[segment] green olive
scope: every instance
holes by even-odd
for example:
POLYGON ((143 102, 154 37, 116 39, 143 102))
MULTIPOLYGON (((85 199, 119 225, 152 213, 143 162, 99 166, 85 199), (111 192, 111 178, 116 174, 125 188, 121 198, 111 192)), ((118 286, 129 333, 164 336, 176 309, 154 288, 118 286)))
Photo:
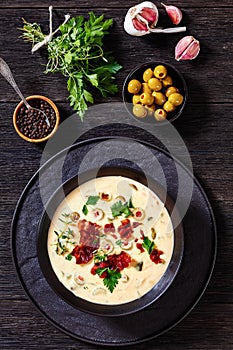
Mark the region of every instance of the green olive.
POLYGON ((70 215, 70 219, 74 222, 79 220, 80 216, 78 212, 72 212, 70 215))
POLYGON ((150 80, 149 78, 148 84, 149 88, 150 88, 155 91, 160 91, 162 88, 162 84, 160 80, 156 78, 151 78, 150 80))
POLYGON ((172 103, 174 106, 178 106, 182 104, 183 102, 183 96, 179 93, 173 93, 168 97, 168 101, 172 103))
POLYGON ((140 95, 133 95, 132 102, 134 105, 140 103, 140 95))
POLYGON ((166 91, 165 95, 168 97, 173 93, 178 92, 179 92, 179 89, 173 86, 170 86, 166 91))
POLYGON ((166 76, 163 80, 162 78, 162 82, 164 87, 171 86, 173 84, 173 80, 172 80, 171 76, 167 75, 166 76))
POLYGON ((151 79, 154 75, 154 74, 151 68, 149 68, 145 70, 143 74, 143 80, 146 82, 148 82, 150 78, 151 79))
POLYGON ((151 95, 152 91, 150 87, 149 87, 148 83, 142 83, 142 92, 150 93, 151 95))
POLYGON ((163 105, 166 101, 166 97, 162 92, 158 92, 154 91, 152 94, 152 95, 154 98, 155 104, 159 105, 159 106, 163 105))
POLYGON ((166 111, 163 109, 158 109, 154 112, 154 116, 157 121, 162 121, 166 119, 167 115, 166 111))
POLYGON ((145 93, 147 92, 143 93, 140 96, 140 102, 144 105, 152 105, 154 101, 154 97, 149 93, 145 93))
POLYGON ((133 106, 133 113, 136 117, 141 118, 142 118, 146 117, 147 113, 146 109, 145 108, 145 107, 140 104, 137 104, 133 106))
POLYGON ((167 74, 167 70, 165 66, 161 65, 159 65, 155 67, 154 72, 155 77, 159 79, 163 79, 165 78, 167 74))
POLYGON ((140 90, 141 88, 141 84, 138 80, 134 79, 130 81, 128 85, 128 92, 133 94, 137 94, 140 90))
POLYGON ((169 112, 173 112, 175 109, 176 107, 170 102, 168 101, 164 103, 163 108, 165 111, 169 113, 169 112))
POLYGON ((147 115, 149 116, 153 116, 154 114, 154 112, 156 108, 155 104, 150 105, 152 106, 148 106, 146 105, 145 107, 147 111, 147 115))

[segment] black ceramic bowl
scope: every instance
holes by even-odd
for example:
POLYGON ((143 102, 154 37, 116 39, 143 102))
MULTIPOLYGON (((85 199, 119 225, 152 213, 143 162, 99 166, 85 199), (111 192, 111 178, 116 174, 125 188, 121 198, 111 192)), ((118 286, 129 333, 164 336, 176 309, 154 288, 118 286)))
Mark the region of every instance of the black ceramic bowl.
MULTIPOLYGON (((123 94, 123 99, 126 109, 131 116, 138 121, 143 122, 149 123, 153 125, 162 125, 166 123, 166 121, 172 122, 178 118, 182 113, 186 103, 188 95, 188 91, 186 83, 181 73, 173 66, 167 63, 158 61, 159 62, 149 62, 136 67, 129 73, 125 80, 123 87, 122 96, 123 94), (173 82, 172 86, 177 87, 184 98, 183 103, 179 106, 172 112, 167 113, 167 118, 163 121, 158 121, 152 116, 147 116, 143 118, 136 117, 132 112, 133 108, 132 100, 133 94, 128 92, 128 84, 132 79, 136 79, 143 83, 143 74, 146 69, 150 68, 153 70, 158 65, 164 65, 167 69, 167 75, 171 75, 173 82)), ((161 92, 165 93, 165 88, 162 88, 161 92)), ((158 108, 163 108, 160 106, 155 106, 158 108)))
POLYGON ((47 248, 47 238, 52 216, 58 206, 64 198, 64 193, 66 195, 83 183, 96 177, 96 170, 86 172, 80 176, 75 176, 62 185, 53 195, 48 202, 41 219, 39 226, 37 246, 37 251, 39 263, 42 271, 47 281, 52 288, 62 299, 76 308, 82 311, 102 316, 122 316, 128 314, 134 313, 154 303, 168 288, 174 279, 178 271, 182 259, 183 251, 183 231, 182 224, 177 225, 180 221, 178 212, 174 209, 174 204, 171 198, 167 196, 165 190, 156 181, 151 179, 147 182, 148 178, 144 174, 131 169, 107 167, 99 170, 97 177, 110 176, 122 176, 133 179, 147 186, 162 199, 169 213, 173 212, 173 226, 176 227, 174 231, 174 247, 172 257, 168 267, 164 274, 157 284, 146 294, 140 298, 124 304, 116 305, 103 305, 90 302, 76 296, 63 285, 58 279, 52 268, 49 258, 47 248), (79 182, 79 178, 85 179, 85 181, 79 182))

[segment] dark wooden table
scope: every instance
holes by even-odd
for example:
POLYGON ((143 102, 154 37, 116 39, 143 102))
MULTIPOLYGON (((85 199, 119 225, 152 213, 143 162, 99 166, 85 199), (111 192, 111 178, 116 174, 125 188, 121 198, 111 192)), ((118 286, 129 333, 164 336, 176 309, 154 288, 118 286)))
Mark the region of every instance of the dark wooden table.
MULTIPOLYGON (((233 155, 232 135, 233 89, 233 68, 232 31, 233 5, 231 0, 191 1, 169 1, 184 10, 184 22, 188 28, 188 33, 198 38, 201 43, 201 54, 194 62, 175 62, 174 57, 174 46, 182 34, 141 38, 129 37, 123 30, 123 19, 126 9, 136 1, 66 1, 58 0, 53 3, 56 9, 55 25, 60 23, 67 12, 73 15, 87 14, 90 9, 114 19, 114 24, 107 42, 109 49, 114 51, 115 56, 124 68, 116 77, 120 92, 114 97, 104 100, 96 96, 96 102, 121 101, 121 89, 126 75, 135 65, 151 60, 162 60, 175 65, 183 73, 189 88, 189 102, 183 114, 174 124, 187 146, 191 156, 195 175, 203 186, 214 210, 218 232, 218 251, 216 264, 212 278, 204 295, 190 314, 175 327, 165 334, 148 343, 133 346, 132 349, 233 349, 233 275, 232 271, 233 251, 233 191, 232 187, 233 155)), ((28 143, 19 138, 12 125, 12 113, 19 99, 11 88, 0 76, 0 146, 1 150, 0 167, 1 171, 0 194, 0 285, 0 310, 1 314, 0 327, 1 349, 96 349, 100 347, 78 341, 59 331, 38 312, 26 296, 18 280, 12 261, 10 239, 10 226, 15 206, 24 187, 39 167, 43 146, 28 143)), ((47 27, 49 2, 42 1, 17 0, 13 1, 1 0, 0 5, 0 54, 9 64, 24 94, 29 95, 38 93, 50 97, 59 107, 63 120, 73 113, 67 100, 66 82, 59 74, 47 75, 43 73, 46 58, 42 53, 30 54, 30 46, 22 42, 17 28, 21 26, 22 16, 31 22, 36 21, 47 27)), ((157 142, 153 136, 134 127, 117 125, 108 126, 89 131, 82 139, 98 136, 117 135, 133 137, 153 143, 157 142)), ((162 10, 157 0, 158 7, 162 10)))

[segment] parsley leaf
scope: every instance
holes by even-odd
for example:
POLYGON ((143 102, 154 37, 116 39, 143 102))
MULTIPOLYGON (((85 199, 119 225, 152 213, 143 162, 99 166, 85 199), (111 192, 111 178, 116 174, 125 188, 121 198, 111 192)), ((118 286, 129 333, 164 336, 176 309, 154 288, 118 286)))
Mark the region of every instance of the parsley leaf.
POLYGON ((111 210, 113 218, 114 217, 116 217, 121 215, 123 208, 124 210, 124 206, 122 202, 123 201, 119 201, 117 202, 111 206, 111 210))
POLYGON ((108 255, 105 253, 101 253, 103 252, 96 251, 94 254, 94 262, 97 263, 105 261, 108 255))
POLYGON ((134 206, 132 202, 132 199, 131 196, 128 202, 128 207, 130 208, 134 208, 134 206))
POLYGON ((71 254, 68 254, 65 258, 66 260, 71 261, 73 257, 71 254))
POLYGON ((149 255, 150 255, 153 250, 155 246, 155 243, 148 238, 149 237, 144 236, 142 246, 144 248, 148 251, 149 255))
POLYGON ((122 240, 121 239, 117 239, 119 240, 115 241, 115 244, 119 245, 121 248, 122 244, 122 240))
POLYGON ((132 202, 131 197, 127 203, 126 201, 123 205, 122 201, 119 201, 113 204, 111 207, 112 216, 115 217, 119 216, 123 214, 127 217, 131 215, 132 215, 132 210, 131 212, 130 208, 134 208, 132 202))
POLYGON ((112 293, 116 286, 117 286, 118 282, 118 281, 121 277, 121 273, 116 270, 111 270, 111 269, 107 267, 108 268, 98 268, 96 271, 96 272, 101 278, 101 275, 105 272, 107 272, 107 275, 103 280, 104 285, 108 288, 111 293, 112 293))
POLYGON ((85 215, 89 214, 88 213, 88 210, 87 205, 84 205, 82 209, 82 211, 84 214, 85 215))
POLYGON ((87 215, 88 213, 88 209, 87 205, 96 205, 100 197, 98 196, 89 196, 87 201, 85 205, 83 206, 82 211, 85 214, 83 215, 87 215))
POLYGON ((86 204, 87 205, 96 205, 98 201, 100 198, 99 196, 89 196, 87 201, 86 204))

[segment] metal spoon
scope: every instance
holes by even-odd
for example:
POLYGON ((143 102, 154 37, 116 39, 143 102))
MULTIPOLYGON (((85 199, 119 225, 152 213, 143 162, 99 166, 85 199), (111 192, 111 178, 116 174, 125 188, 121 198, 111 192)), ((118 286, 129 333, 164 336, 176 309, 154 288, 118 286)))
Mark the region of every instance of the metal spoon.
POLYGON ((38 111, 44 115, 46 123, 50 128, 50 123, 46 114, 41 110, 37 108, 31 106, 26 100, 22 94, 19 88, 14 79, 11 71, 10 68, 6 62, 0 57, 0 72, 1 74, 8 82, 14 89, 19 96, 20 97, 27 108, 29 110, 34 110, 38 111))

